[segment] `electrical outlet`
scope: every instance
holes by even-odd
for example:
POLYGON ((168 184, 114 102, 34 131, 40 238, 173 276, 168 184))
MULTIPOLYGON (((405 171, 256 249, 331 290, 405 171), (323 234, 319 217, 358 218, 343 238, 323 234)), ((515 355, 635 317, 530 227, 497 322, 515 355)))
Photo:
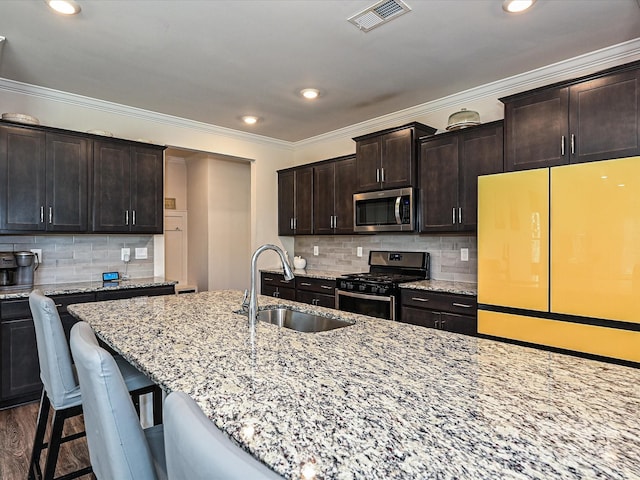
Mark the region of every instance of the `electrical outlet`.
POLYGON ((319 248, 318 246, 314 246, 313 249, 313 254, 314 256, 318 256, 319 254, 319 248))
POLYGON ((130 248, 121 248, 121 260, 125 262, 128 262, 130 259, 130 248))
POLYGON ((460 252, 461 254, 461 261, 468 261, 469 259, 469 249, 467 248, 461 248, 460 252))
POLYGON ((363 251, 362 247, 357 247, 357 249, 356 253, 357 257, 362 257, 363 255, 363 251))
POLYGON ((43 259, 42 253, 42 249, 31 249, 29 250, 37 256, 37 261, 38 263, 42 263, 43 259))

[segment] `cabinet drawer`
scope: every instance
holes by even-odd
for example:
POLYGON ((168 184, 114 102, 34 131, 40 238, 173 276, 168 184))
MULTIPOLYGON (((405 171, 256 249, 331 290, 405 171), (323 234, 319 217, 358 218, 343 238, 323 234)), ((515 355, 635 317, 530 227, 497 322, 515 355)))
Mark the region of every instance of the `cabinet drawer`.
POLYGON ((321 279, 315 278, 301 277, 297 277, 296 286, 297 290, 303 290, 307 291, 316 292, 328 295, 334 295, 335 288, 336 284, 335 280, 321 279))
POLYGON ((316 305, 331 308, 335 308, 335 296, 329 295, 308 291, 296 290, 296 301, 312 305, 316 305))
POLYGON ((116 290, 102 291, 96 292, 96 300, 99 301, 108 300, 125 299, 143 296, 152 296, 169 295, 175 293, 175 286, 162 286, 160 287, 147 287, 116 290))
POLYGON ((31 314, 28 299, 21 299, 17 300, 4 300, 0 302, 0 319, 7 320, 31 317, 31 314))
POLYGON ((290 280, 285 280, 283 274, 262 273, 262 281, 263 285, 268 285, 276 287, 296 288, 296 279, 290 280))
POLYGON ((401 300, 402 306, 406 306, 461 314, 475 316, 477 308, 477 301, 476 297, 465 295, 461 295, 410 289, 403 289, 401 292, 401 300))
POLYGON ((67 313, 67 306, 73 304, 95 302, 95 293, 87 293, 85 294, 59 295, 51 297, 55 304, 60 314, 67 313))
POLYGON ((270 285, 262 284, 261 294, 263 295, 295 301, 296 299, 296 292, 294 288, 281 287, 270 285))

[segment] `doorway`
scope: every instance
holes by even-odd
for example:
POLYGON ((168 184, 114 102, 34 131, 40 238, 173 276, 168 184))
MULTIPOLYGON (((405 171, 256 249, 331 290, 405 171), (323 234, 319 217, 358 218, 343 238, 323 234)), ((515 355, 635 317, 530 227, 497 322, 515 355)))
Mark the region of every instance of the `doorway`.
POLYGON ((165 152, 165 205, 172 208, 165 208, 165 278, 179 279, 181 285, 183 278, 189 287, 195 287, 198 291, 228 289, 245 289, 249 283, 249 271, 251 242, 251 160, 206 152, 189 151, 177 148, 168 148, 165 152))

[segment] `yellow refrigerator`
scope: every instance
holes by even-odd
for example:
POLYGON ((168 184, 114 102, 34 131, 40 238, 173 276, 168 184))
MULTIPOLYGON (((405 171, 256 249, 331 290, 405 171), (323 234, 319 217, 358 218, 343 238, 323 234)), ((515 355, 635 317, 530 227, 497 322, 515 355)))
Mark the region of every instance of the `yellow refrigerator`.
POLYGON ((507 173, 480 177, 478 185, 478 332, 486 335, 640 363, 640 156, 621 159, 507 173))

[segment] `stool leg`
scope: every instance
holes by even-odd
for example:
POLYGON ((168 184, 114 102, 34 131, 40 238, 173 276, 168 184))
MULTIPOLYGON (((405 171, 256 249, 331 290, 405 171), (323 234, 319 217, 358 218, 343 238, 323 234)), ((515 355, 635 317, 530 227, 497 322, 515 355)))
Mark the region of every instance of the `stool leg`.
POLYGON ((54 411, 53 417, 52 428, 44 474, 44 480, 53 480, 62 437, 64 423, 67 417, 66 410, 54 411))
POLYGON ((154 425, 162 424, 163 420, 162 409, 162 389, 158 387, 155 387, 152 394, 153 402, 153 417, 154 425))
POLYGON ((41 454, 43 447, 45 434, 50 408, 50 401, 43 387, 40 404, 34 441, 29 467, 28 480, 34 480, 41 476, 40 461, 41 454))

